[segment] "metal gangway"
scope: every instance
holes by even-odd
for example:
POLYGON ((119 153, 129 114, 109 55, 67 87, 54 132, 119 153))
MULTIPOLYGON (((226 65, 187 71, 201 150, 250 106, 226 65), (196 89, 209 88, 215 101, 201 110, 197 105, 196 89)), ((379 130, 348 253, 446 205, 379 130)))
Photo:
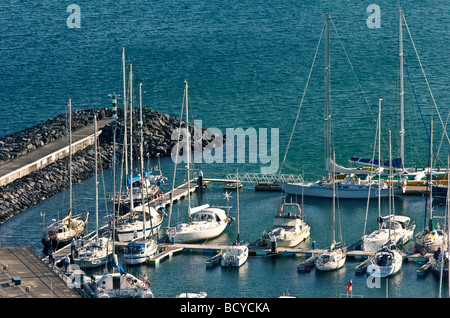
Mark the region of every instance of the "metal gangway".
POLYGON ((239 182, 258 183, 284 183, 303 182, 303 178, 301 175, 289 174, 271 174, 251 173, 239 174, 233 173, 235 174, 227 174, 224 181, 235 182, 239 180, 239 182))

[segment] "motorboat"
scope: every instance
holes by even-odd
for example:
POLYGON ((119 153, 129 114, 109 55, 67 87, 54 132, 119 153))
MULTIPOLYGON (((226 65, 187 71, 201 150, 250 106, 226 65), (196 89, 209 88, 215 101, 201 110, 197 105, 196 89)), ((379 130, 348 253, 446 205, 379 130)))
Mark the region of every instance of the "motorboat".
POLYGON ((415 227, 414 221, 411 225, 410 222, 410 218, 406 216, 394 215, 387 216, 378 218, 378 221, 381 225, 378 230, 376 230, 371 233, 364 236, 362 240, 362 249, 365 251, 371 251, 375 252, 379 249, 390 240, 396 245, 399 246, 405 244, 412 239, 415 227))
POLYGON ((277 246, 284 247, 293 247, 305 240, 310 236, 310 226, 302 219, 300 204, 294 203, 284 203, 280 209, 278 214, 275 215, 272 230, 263 234, 262 239, 266 245, 270 245, 275 237, 277 246))
POLYGON ((171 235, 171 241, 175 243, 179 243, 194 242, 216 237, 220 235, 224 231, 230 220, 225 211, 219 208, 210 207, 208 203, 191 209, 191 221, 189 222, 179 224, 173 229, 175 230, 171 235))

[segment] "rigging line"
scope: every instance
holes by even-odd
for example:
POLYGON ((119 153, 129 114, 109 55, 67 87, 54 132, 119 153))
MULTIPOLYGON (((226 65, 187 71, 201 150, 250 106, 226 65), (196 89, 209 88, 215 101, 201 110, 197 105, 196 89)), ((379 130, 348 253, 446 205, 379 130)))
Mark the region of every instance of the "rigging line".
MULTIPOLYGON (((429 141, 431 137, 428 131, 426 124, 424 120, 424 117, 420 107, 418 99, 415 91, 414 86, 412 82, 408 68, 406 62, 404 62, 405 68, 412 88, 413 94, 416 100, 416 101, 422 121, 424 125, 428 139, 429 141)), ((433 149, 433 153, 435 153, 435 151, 433 149)), ((437 155, 435 154, 435 158, 437 155)))
MULTIPOLYGON (((373 182, 370 182, 369 185, 369 190, 366 207, 365 221, 364 224, 363 237, 365 236, 366 232, 366 228, 368 216, 369 207, 370 203, 370 193, 373 182)), ((373 150, 373 154, 372 156, 373 160, 372 162, 374 163, 375 156, 375 152, 377 141, 378 141, 379 129, 381 129, 381 124, 380 120, 377 120, 377 126, 375 134, 375 138, 373 150)), ((381 181, 379 178, 378 183, 382 182, 381 181)), ((372 168, 374 165, 375 164, 372 164, 372 168)), ((379 189, 380 191, 380 186, 379 189)))
MULTIPOLYGON (((441 137, 441 138, 438 149, 437 153, 437 157, 439 157, 439 155, 441 148, 444 136, 444 132, 441 137)), ((446 126, 447 127, 450 116, 450 112, 449 112, 447 117, 446 122, 444 129, 445 130, 446 130, 446 126)), ((439 160, 439 161, 443 162, 440 160, 439 160)))
POLYGON ((435 108, 437 112, 441 124, 444 128, 443 135, 444 133, 446 137, 450 145, 450 140, 444 125, 439 111, 437 107, 435 99, 432 92, 426 75, 424 70, 419 56, 417 51, 408 26, 404 15, 402 14, 403 19, 411 41, 413 47, 417 58, 421 69, 423 74, 429 91, 435 108))
POLYGON ((374 118, 374 122, 376 122, 375 117, 369 104, 366 96, 363 89, 358 77, 348 55, 344 45, 340 36, 334 23, 332 18, 330 17, 331 22, 335 31, 342 48, 349 64, 357 82, 362 94, 365 101, 369 109, 369 110, 374 118))
MULTIPOLYGON (((179 150, 179 145, 180 141, 179 140, 182 126, 183 122, 182 120, 184 109, 185 103, 187 102, 185 98, 186 93, 185 92, 183 93, 182 106, 180 115, 179 128, 179 133, 177 138, 176 151, 176 155, 174 165, 174 170, 172 184, 172 190, 170 198, 169 214, 168 221, 168 229, 170 229, 170 225, 171 217, 173 209, 173 195, 175 190, 176 172, 178 164, 179 150)), ((190 146, 189 144, 188 147, 190 146)))
POLYGON ((325 21, 319 38, 319 39, 315 52, 312 64, 309 73, 305 87, 297 113, 288 143, 285 154, 284 155, 282 163, 279 170, 279 174, 281 174, 282 169, 284 165, 290 145, 293 137, 300 113, 304 100, 309 83, 314 66, 318 51, 323 34, 325 27, 326 22, 325 21))

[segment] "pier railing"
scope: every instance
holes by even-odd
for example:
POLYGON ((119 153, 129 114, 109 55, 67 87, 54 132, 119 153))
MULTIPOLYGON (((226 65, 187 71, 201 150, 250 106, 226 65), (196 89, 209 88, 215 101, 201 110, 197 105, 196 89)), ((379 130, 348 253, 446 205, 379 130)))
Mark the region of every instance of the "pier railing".
POLYGON ((278 183, 299 182, 303 182, 303 178, 301 175, 287 174, 272 174, 250 173, 243 174, 226 174, 225 181, 235 182, 239 180, 241 182, 260 183, 258 182, 271 183, 278 183))

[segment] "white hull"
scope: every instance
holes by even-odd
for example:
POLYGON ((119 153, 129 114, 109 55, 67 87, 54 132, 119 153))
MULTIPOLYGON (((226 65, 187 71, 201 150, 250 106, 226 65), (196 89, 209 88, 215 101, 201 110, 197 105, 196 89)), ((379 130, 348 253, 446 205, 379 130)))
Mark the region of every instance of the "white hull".
POLYGON ((124 262, 129 265, 134 265, 141 264, 145 262, 157 253, 158 249, 157 245, 156 240, 148 242, 135 242, 127 245, 124 249, 124 262))
POLYGON ((96 280, 97 287, 96 298, 153 298, 154 296, 150 288, 149 282, 144 282, 138 279, 134 276, 128 273, 123 274, 117 273, 112 273, 110 274, 106 274, 102 276, 95 276, 96 280))
POLYGON ((222 257, 221 264, 222 267, 239 267, 243 265, 247 260, 248 256, 248 247, 246 246, 241 245, 239 246, 233 246, 227 249, 224 253, 222 257))
POLYGON ((316 268, 320 271, 330 271, 338 269, 344 266, 346 259, 346 254, 341 250, 334 250, 332 251, 328 251, 322 254, 317 258, 315 262, 316 268))
POLYGON ((380 263, 377 257, 378 251, 374 258, 370 263, 367 268, 367 273, 372 276, 377 277, 384 278, 395 274, 401 269, 402 265, 402 256, 396 251, 392 251, 394 255, 393 259, 387 261, 383 261, 383 263, 380 263))
MULTIPOLYGON (((370 251, 374 252, 382 248, 384 244, 389 241, 389 235, 388 230, 383 230, 379 231, 377 230, 368 235, 363 238, 363 251, 370 251)), ((391 242, 395 245, 399 246, 404 244, 411 240, 413 235, 413 231, 404 231, 404 233, 396 233, 395 235, 391 233, 391 242)))
MULTIPOLYGON (((326 184, 319 182, 303 182, 301 183, 287 183, 281 184, 283 191, 292 195, 302 195, 311 197, 328 198, 333 198, 333 188, 331 184, 326 184)), ((354 185, 344 186, 336 182, 336 196, 340 199, 367 199, 369 196, 369 186, 365 185, 354 185)), ((370 188, 370 199, 378 198, 378 186, 374 183, 370 188)), ((380 197, 389 197, 389 188, 383 188, 380 193, 380 197)), ((402 194, 404 190, 399 188, 394 190, 394 194, 397 195, 402 194)))
MULTIPOLYGON (((294 247, 298 245, 302 242, 310 237, 310 228, 309 226, 305 226, 301 232, 287 231, 280 235, 274 235, 278 247, 294 247)), ((270 235, 275 234, 273 231, 266 235, 268 235, 265 239, 265 244, 270 244, 271 242, 270 235)))
POLYGON ((208 224, 208 222, 194 222, 190 224, 181 224, 177 227, 176 232, 174 238, 175 243, 181 243, 194 242, 208 239, 216 237, 220 235, 225 229, 228 223, 213 224, 215 223, 208 224))
POLYGON ((108 240, 104 238, 98 240, 94 240, 86 242, 82 242, 84 246, 80 248, 75 251, 72 251, 73 255, 73 259, 74 263, 83 268, 93 268, 105 265, 107 261, 111 260, 113 253, 113 246, 112 241, 108 240))
MULTIPOLYGON (((144 239, 143 226, 143 221, 138 221, 136 222, 130 223, 122 227, 123 228, 116 229, 116 237, 119 242, 129 242, 138 239, 144 239)), ((158 224, 153 226, 150 222, 146 222, 146 238, 150 236, 153 230, 156 233, 159 229, 162 223, 162 219, 160 219, 158 224)))
POLYGON ((409 217, 401 216, 393 216, 391 219, 396 221, 394 223, 392 220, 391 229, 389 232, 389 221, 385 220, 382 226, 382 228, 364 236, 362 240, 362 249, 365 251, 370 251, 375 252, 381 249, 385 243, 386 243, 390 240, 392 244, 399 246, 405 244, 409 241, 412 240, 415 227, 415 224, 409 225, 410 220, 409 217))
POLYGON ((224 210, 217 208, 209 208, 208 204, 194 208, 190 211, 196 211, 191 214, 192 220, 190 223, 185 223, 179 224, 175 229, 171 229, 170 238, 174 243, 183 243, 201 241, 219 236, 225 229, 229 222, 229 219, 224 210))

